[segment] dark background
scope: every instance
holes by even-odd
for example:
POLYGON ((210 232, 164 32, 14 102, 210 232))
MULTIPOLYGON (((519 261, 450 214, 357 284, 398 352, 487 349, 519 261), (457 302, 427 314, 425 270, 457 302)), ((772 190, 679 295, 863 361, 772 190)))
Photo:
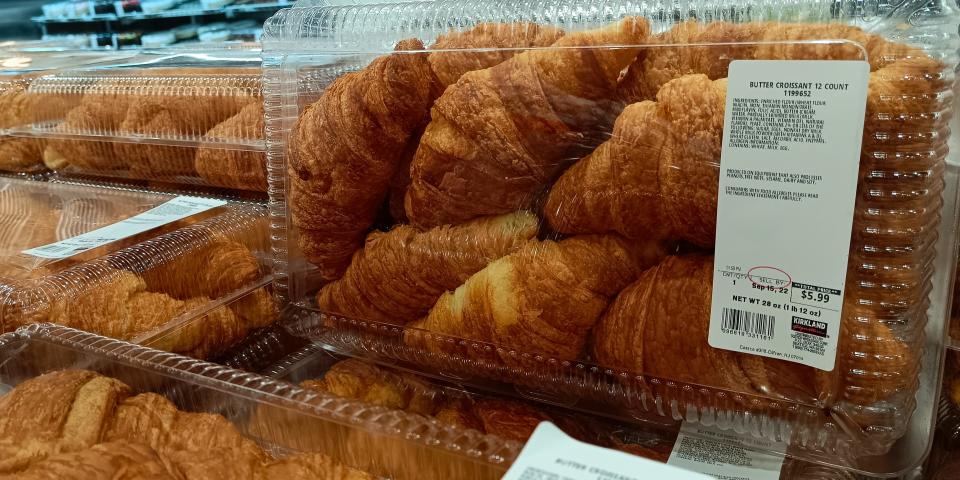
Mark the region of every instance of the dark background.
POLYGON ((43 4, 55 0, 0 0, 0 39, 34 39, 40 37, 40 30, 30 21, 30 17, 42 14, 41 7, 43 4))

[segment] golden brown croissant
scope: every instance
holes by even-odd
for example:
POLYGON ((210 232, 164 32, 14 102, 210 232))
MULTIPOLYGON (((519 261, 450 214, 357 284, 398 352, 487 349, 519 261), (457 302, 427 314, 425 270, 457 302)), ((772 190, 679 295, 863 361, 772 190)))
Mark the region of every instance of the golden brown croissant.
POLYGON ((884 317, 883 308, 863 304, 856 301, 857 293, 847 291, 845 295, 836 367, 828 375, 830 379, 821 381, 820 388, 825 389, 827 398, 860 406, 870 405, 880 401, 888 400, 898 395, 914 395, 920 364, 920 353, 922 349, 922 340, 901 339, 893 329, 881 321, 884 317))
POLYGON ((27 381, 0 398, 0 474, 22 470, 33 462, 61 452, 78 451, 92 446, 99 442, 104 425, 113 414, 116 407, 129 393, 128 387, 120 382, 88 371, 66 370, 46 374, 27 381))
POLYGON ((639 279, 619 294, 594 330, 592 352, 601 365, 673 380, 736 390, 742 392, 753 392, 749 379, 739 365, 736 353, 711 347, 708 343, 712 276, 712 257, 694 255, 668 257, 657 266, 644 272, 639 279))
MULTIPOLYGON (((183 303, 163 294, 146 292, 146 286, 142 279, 129 272, 115 271, 107 274, 101 284, 89 288, 85 295, 80 295, 75 299, 54 300, 48 307, 44 319, 51 322, 120 339, 131 339, 138 334, 146 332, 168 321, 183 310, 183 303)), ((40 320, 28 317, 32 321, 40 320)))
MULTIPOLYGON (((134 178, 145 179, 168 179, 178 176, 187 176, 196 175, 194 164, 195 148, 179 146, 119 142, 114 144, 114 151, 117 158, 123 160, 134 178)), ((196 115, 200 111, 183 111, 176 107, 195 101, 195 99, 142 98, 131 106, 126 117, 119 127, 119 134, 124 135, 143 135, 151 137, 176 137, 184 134, 183 116, 196 115)))
MULTIPOLYGON (((54 129, 60 132, 73 134, 108 135, 115 133, 123 121, 130 105, 138 100, 136 96, 100 90, 83 95, 78 106, 68 111, 63 121, 54 129)), ((49 138, 44 154, 44 162, 49 168, 57 170, 70 167, 79 172, 107 172, 126 169, 128 164, 114 154, 114 143, 107 141, 65 138, 49 138)))
MULTIPOLYGON (((117 128, 118 134, 172 139, 176 140, 200 138, 219 123, 231 117, 256 98, 246 89, 243 77, 234 78, 216 75, 221 71, 217 69, 186 69, 168 74, 168 78, 158 77, 148 83, 143 95, 129 107, 123 120, 117 128)), ((129 143, 117 143, 114 148, 118 156, 129 166, 130 172, 138 178, 149 179, 196 175, 194 163, 195 148, 176 146, 129 143)), ((166 72, 161 70, 150 75, 160 75, 166 72)))
POLYGON ((941 132, 947 122, 938 112, 945 106, 942 92, 948 83, 942 70, 942 65, 928 56, 920 54, 893 62, 871 73, 869 81, 864 130, 863 154, 870 168, 883 168, 881 159, 893 153, 895 148, 908 149, 899 156, 906 157, 903 153, 912 153, 909 148, 923 148, 937 150, 946 140, 941 132))
POLYGON ((688 21, 677 24, 672 28, 651 38, 650 44, 672 45, 721 43, 721 45, 703 45, 649 48, 642 51, 631 65, 618 87, 620 96, 629 103, 656 99, 656 94, 664 84, 681 76, 700 73, 712 79, 726 78, 729 62, 738 59, 752 59, 757 44, 741 42, 756 42, 763 33, 765 24, 754 22, 739 24, 724 22, 703 23, 695 21, 688 21))
POLYGON ((906 57, 923 56, 918 50, 865 32, 857 27, 839 24, 822 24, 762 22, 733 23, 688 21, 676 25, 671 29, 655 36, 651 43, 666 45, 696 44, 691 46, 660 47, 644 50, 630 67, 619 85, 620 96, 627 102, 653 100, 661 87, 672 79, 691 74, 705 74, 711 79, 726 78, 730 62, 737 59, 780 60, 825 60, 836 59, 857 60, 863 57, 861 50, 852 43, 826 42, 812 44, 811 40, 850 40, 864 46, 873 71, 906 57))
MULTIPOLYGON (((120 270, 105 275, 107 279, 82 293, 38 307, 34 315, 25 315, 18 321, 27 322, 47 321, 123 340, 134 340, 172 322, 180 316, 210 304, 212 299, 205 297, 196 297, 185 300, 175 299, 165 294, 147 291, 147 284, 139 276, 120 270)), ((268 293, 256 294, 229 307, 219 306, 151 341, 151 347, 201 358, 207 358, 240 341, 253 329, 271 323, 275 318, 272 314, 273 303, 268 293), (235 310, 246 315, 240 317, 235 310), (248 312, 246 308, 255 309, 248 312)))
POLYGON ((716 349, 708 345, 713 267, 713 257, 692 255, 669 257, 621 292, 595 328, 592 346, 593 356, 601 365, 658 377, 750 393, 760 392, 774 397, 807 402, 818 400, 827 404, 844 401, 857 405, 867 405, 909 391, 916 377, 919 360, 911 345, 898 338, 890 328, 877 320, 877 312, 856 303, 857 292, 848 291, 843 311, 836 367, 832 372, 825 372, 796 363, 716 349))
MULTIPOLYGON (((318 266, 323 277, 329 280, 337 279, 346 268, 352 255, 361 245, 365 234, 373 222, 395 174, 405 146, 427 116, 432 94, 432 76, 425 54, 399 53, 378 58, 361 71, 341 76, 326 89, 322 98, 305 109, 293 129, 289 154, 290 209, 294 223, 299 229, 299 244, 307 259, 318 266)), ((398 43, 397 50, 421 50, 423 45, 415 39, 398 43)))
POLYGON ((374 405, 428 415, 432 415, 437 410, 440 393, 438 389, 412 375, 398 374, 362 360, 348 359, 339 362, 332 366, 321 379, 304 381, 299 386, 311 390, 328 392, 338 396, 360 400, 374 405))
POLYGON ((334 364, 321 379, 304 381, 300 386, 307 389, 331 393, 342 397, 356 399, 375 405, 431 416, 444 423, 473 429, 505 439, 525 442, 539 423, 552 419, 546 413, 525 402, 498 398, 480 398, 475 400, 467 395, 454 396, 426 380, 411 374, 397 373, 362 360, 348 359, 334 364))
POLYGON ((525 48, 549 46, 564 35, 564 31, 553 27, 540 25, 533 23, 520 22, 516 23, 481 23, 466 32, 453 32, 439 36, 430 50, 450 50, 430 54, 428 58, 433 72, 440 86, 441 91, 450 85, 457 82, 467 72, 489 68, 510 59, 525 48))
POLYGON ((618 120, 613 137, 562 175, 551 190, 545 208, 545 216, 552 227, 563 233, 593 233, 616 232, 631 238, 660 238, 664 235, 706 247, 712 246, 715 234, 716 203, 724 109, 726 96, 726 79, 711 81, 704 75, 689 75, 668 82, 657 95, 657 102, 643 102, 629 106, 618 120))
MULTIPOLYGON (((164 293, 178 299, 187 299, 199 296, 217 298, 252 284, 262 277, 261 265, 249 247, 244 242, 253 242, 258 239, 239 238, 233 239, 224 234, 203 231, 188 238, 176 254, 159 255, 143 270, 142 275, 150 291, 164 293)), ((250 232, 251 237, 258 232, 250 232)))
POLYGON ((644 43, 649 32, 648 22, 639 18, 630 18, 600 29, 565 35, 552 45, 559 49, 525 51, 491 68, 467 73, 447 89, 434 105, 429 122, 411 166, 411 183, 406 200, 406 212, 412 223, 422 227, 461 222, 478 216, 502 214, 528 207, 536 194, 566 166, 565 160, 598 143, 597 138, 608 130, 623 104, 613 99, 620 71, 636 56, 638 49, 558 48, 563 47, 587 47, 607 44, 634 45, 644 43))
MULTIPOLYGON (((175 325, 158 337, 153 337, 143 345, 165 351, 177 353, 191 357, 205 359, 212 358, 244 339, 254 329, 272 324, 276 319, 272 311, 261 311, 266 306, 273 307, 272 296, 259 290, 236 303, 217 307, 184 323, 175 325), (251 306, 259 313, 256 315, 241 315, 247 305, 251 306)), ((205 307, 212 302, 208 297, 198 297, 183 301, 175 300, 158 293, 149 293, 137 298, 156 296, 166 297, 166 303, 174 305, 177 309, 173 315, 161 320, 158 326, 172 321, 179 315, 205 307)), ((138 305, 136 300, 132 304, 141 308, 148 308, 152 305, 138 305)))
POLYGON ((369 235, 363 249, 357 252, 342 278, 323 287, 317 296, 318 306, 327 312, 361 319, 401 325, 422 318, 444 292, 454 289, 492 261, 514 251, 537 234, 538 219, 527 211, 518 213, 481 219, 462 225, 437 227, 422 233, 409 226, 401 225, 388 232, 375 232, 369 235))
POLYGON ((145 443, 164 456, 174 451, 197 452, 210 449, 230 451, 238 457, 247 456, 265 462, 270 458, 254 442, 240 434, 230 422, 223 417, 215 414, 183 412, 164 397, 153 393, 145 393, 124 400, 117 408, 109 423, 103 431, 103 441, 128 440, 135 439, 145 443))
MULTIPOLYGON (((469 30, 462 32, 455 31, 439 36, 430 49, 444 51, 431 53, 428 57, 434 78, 434 82, 431 103, 451 84, 455 83, 462 75, 470 71, 488 68, 501 63, 519 53, 521 48, 546 47, 552 44, 564 34, 563 30, 531 23, 521 22, 517 23, 481 23, 469 30)), ((406 191, 410 183, 410 165, 418 147, 426 124, 423 124, 411 137, 401 158, 398 169, 391 181, 389 199, 389 210, 392 218, 397 222, 406 223, 407 219, 404 202, 406 191)))
POLYGON ((667 238, 672 230, 660 197, 659 167, 662 160, 672 155, 669 125, 657 115, 657 103, 646 101, 628 106, 617 119, 611 138, 599 146, 593 153, 576 163, 561 176, 551 189, 544 208, 544 215, 549 225, 556 231, 568 234, 597 233, 618 233, 628 238, 667 238))
MULTIPOLYGON (((657 94, 657 103, 641 102, 625 108, 612 138, 562 175, 551 191, 545 209, 545 215, 552 227, 563 233, 598 233, 614 231, 629 237, 663 234, 665 228, 656 228, 665 221, 669 236, 710 248, 714 242, 717 192, 726 83, 725 79, 711 81, 704 75, 684 75, 666 83, 657 94)), ((927 57, 910 57, 889 64, 870 74, 860 178, 873 187, 864 191, 879 192, 893 188, 922 193, 914 196, 899 195, 890 199, 865 196, 864 200, 920 210, 930 207, 938 193, 929 175, 902 176, 907 171, 925 172, 933 169, 944 153, 943 119, 935 113, 941 106, 939 98, 944 82, 937 62, 927 57), (901 148, 922 146, 929 149, 900 153, 901 148), (898 174, 897 185, 888 185, 884 179, 898 174)), ((861 203, 858 207, 858 225, 883 223, 883 229, 923 229, 924 215, 894 215, 881 219, 861 203)))
POLYGON ((483 422, 477 416, 472 408, 473 404, 467 400, 460 402, 449 402, 449 404, 440 408, 433 416, 441 423, 484 432, 485 430, 483 422))
POLYGON ((521 442, 526 442, 532 434, 534 430, 541 422, 552 420, 549 416, 528 404, 516 401, 501 399, 488 398, 478 400, 472 410, 482 423, 484 432, 506 439, 521 442))
MULTIPOLYGON (((16 172, 28 172, 37 170, 42 168, 42 153, 44 146, 42 140, 38 139, 0 135, 0 170, 16 172)), ((33 105, 26 91, 28 84, 26 80, 15 80, 8 82, 0 80, 0 129, 20 127, 32 122, 30 110, 33 105)))
POLYGON ((755 59, 822 60, 833 60, 837 59, 856 60, 864 59, 869 61, 871 72, 907 57, 925 56, 920 50, 900 43, 890 41, 878 35, 868 33, 855 26, 839 24, 779 23, 769 22, 760 24, 754 29, 762 32, 759 40, 764 43, 757 44, 753 55, 755 59), (865 59, 857 46, 849 43, 821 42, 801 42, 805 40, 827 40, 846 39, 862 45, 868 51, 865 59))
MULTIPOLYGON (((203 146, 196 151, 195 167, 199 175, 211 185, 224 187, 267 192, 266 159, 264 152, 235 150, 221 148, 215 143, 209 146, 203 146)), ((262 101, 257 99, 247 105, 236 114, 210 129, 206 134, 206 138, 234 140, 262 140, 264 136, 264 113, 262 101)))
MULTIPOLYGON (((461 338, 493 343, 566 360, 578 358, 588 333, 613 296, 636 277, 638 271, 660 259, 660 253, 656 251, 635 260, 626 241, 614 236, 579 236, 560 241, 530 242, 515 253, 495 261, 471 277, 453 292, 444 293, 424 319, 411 323, 412 327, 461 338)), ((419 333, 408 334, 407 342, 421 342, 419 333)), ((426 348, 443 348, 428 341, 426 348)))
POLYGON ((0 170, 15 172, 29 172, 41 169, 43 164, 42 157, 44 149, 44 144, 42 140, 38 139, 17 137, 4 135, 0 135, 0 170))
POLYGON ((387 209, 393 222, 399 224, 404 223, 408 223, 405 207, 405 196, 410 184, 410 166, 420 142, 425 126, 420 128, 412 134, 406 145, 398 163, 398 167, 396 172, 390 181, 388 198, 387 203, 387 209))
POLYGON ((228 478, 270 479, 275 478, 337 480, 372 480, 372 476, 344 466, 320 454, 305 454, 274 461, 256 443, 240 434, 232 424, 220 415, 179 411, 167 398, 149 392, 129 398, 131 388, 119 381, 87 370, 64 370, 43 375, 24 382, 7 394, 0 397, 0 479, 48 479, 58 478, 97 479, 214 480, 228 478))
POLYGON ((24 471, 11 475, 0 475, 0 479, 9 480, 96 480, 100 479, 123 480, 181 480, 185 479, 176 468, 160 456, 150 447, 134 441, 117 441, 94 445, 88 449, 54 455, 32 464, 24 471))

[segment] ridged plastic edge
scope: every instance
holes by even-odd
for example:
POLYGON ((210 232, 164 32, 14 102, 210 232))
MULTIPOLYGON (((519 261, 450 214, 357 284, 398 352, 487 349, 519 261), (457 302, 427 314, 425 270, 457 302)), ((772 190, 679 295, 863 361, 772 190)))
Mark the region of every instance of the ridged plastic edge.
POLYGON ((464 29, 482 22, 527 22, 544 23, 570 30, 593 28, 629 15, 638 15, 651 19, 654 31, 665 30, 674 24, 688 20, 714 21, 723 20, 740 22, 757 21, 791 22, 836 21, 858 25, 869 30, 885 17, 899 11, 941 8, 950 4, 916 0, 888 3, 865 0, 750 0, 742 1, 720 0, 651 0, 565 0, 473 1, 438 0, 432 1, 391 2, 360 5, 299 5, 278 11, 264 23, 263 50, 296 52, 331 50, 353 52, 383 53, 391 50, 396 41, 403 38, 415 37, 428 42, 451 29, 464 29))
POLYGON ((281 361, 292 352, 297 350, 310 343, 302 338, 293 336, 286 330, 276 325, 272 325, 253 332, 245 339, 222 354, 212 361, 235 369, 254 372, 264 375, 264 372, 281 361))
MULTIPOLYGON (((8 309, 16 305, 28 308, 27 312, 33 312, 38 308, 44 309, 58 300, 74 297, 115 280, 122 270, 139 275, 204 247, 216 236, 231 238, 264 217, 265 213, 260 204, 252 202, 231 202, 226 205, 224 211, 197 222, 70 267, 37 280, 15 281, 0 290, 0 326, 8 309), (24 304, 11 303, 20 292, 31 296, 24 304)), ((264 275, 252 285, 246 285, 196 308, 184 312, 163 325, 137 336, 136 341, 147 341, 245 295, 272 282, 272 278, 266 272, 271 271, 270 258, 260 258, 264 275)), ((98 189, 106 189, 118 194, 155 196, 158 205, 174 198, 174 194, 152 192, 121 186, 95 186, 65 182, 64 186, 79 189, 89 189, 92 197, 98 189)), ((47 187, 62 184, 57 182, 36 182, 22 181, 27 186, 47 187)))
MULTIPOLYGON (((195 95, 206 97, 239 97, 262 98, 262 76, 254 73, 175 75, 152 75, 149 68, 111 70, 108 68, 99 69, 56 72, 38 77, 28 84, 27 95, 41 96, 74 97, 78 102, 86 94, 164 97, 170 96, 195 95), (229 79, 230 85, 217 84, 229 79)), ((86 141, 92 140, 151 145, 163 145, 202 148, 215 148, 244 151, 263 151, 265 140, 249 137, 210 137, 207 132, 147 133, 116 131, 61 130, 58 123, 41 122, 40 124, 26 124, 8 128, 4 132, 14 136, 30 138, 49 138, 86 141)))
POLYGON ((291 373, 293 369, 297 368, 300 363, 313 356, 326 351, 323 347, 315 343, 309 345, 289 354, 268 368, 259 373, 265 376, 272 378, 277 378, 282 377, 291 373))
POLYGON ((287 215, 286 190, 286 150, 287 138, 297 117, 296 105, 286 99, 298 93, 286 91, 291 83, 284 78, 288 73, 283 67, 285 58, 281 56, 265 56, 263 60, 265 128, 267 163, 268 195, 268 216, 274 276, 274 293, 282 305, 290 299, 289 288, 289 219, 287 215))
MULTIPOLYGON (((145 194, 164 195, 174 196, 183 195, 224 200, 234 203, 258 206, 262 207, 266 201, 265 193, 239 190, 229 190, 217 187, 205 187, 201 185, 177 184, 165 184, 145 181, 102 178, 77 174, 65 174, 61 172, 45 172, 35 177, 53 184, 61 184, 141 193, 145 194)), ((16 178, 24 178, 22 174, 6 175, 0 175, 16 178)))
POLYGON ((479 459, 494 465, 505 465, 513 461, 519 453, 521 444, 454 426, 439 427, 437 423, 421 416, 368 405, 326 394, 308 391, 286 383, 273 380, 260 375, 152 349, 53 324, 34 324, 0 336, 0 348, 18 341, 41 340, 171 376, 190 383, 226 392, 243 398, 286 406, 351 427, 359 427, 372 432, 422 444, 429 447, 442 449, 452 454, 479 459), (455 448, 446 443, 455 440, 459 446, 455 448))

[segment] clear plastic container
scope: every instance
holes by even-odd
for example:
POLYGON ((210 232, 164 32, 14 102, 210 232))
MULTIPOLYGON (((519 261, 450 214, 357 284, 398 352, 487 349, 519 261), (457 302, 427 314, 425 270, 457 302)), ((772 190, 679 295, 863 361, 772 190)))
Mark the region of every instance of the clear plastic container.
POLYGON ((125 220, 125 228, 136 226, 130 218, 161 206, 170 213, 173 195, 13 179, 0 179, 0 320, 0 331, 10 331, 27 323, 52 322, 199 357, 215 356, 242 339, 251 331, 276 321, 276 305, 272 298, 266 261, 266 226, 263 208, 252 204, 229 203, 139 232, 130 230, 131 236, 101 234, 104 228, 125 220), (35 249, 84 234, 98 238, 94 247, 69 256, 77 245, 56 244, 39 252, 35 249))
MULTIPOLYGON (((65 370, 88 370, 120 381, 129 388, 117 387, 115 396, 83 395, 91 407, 102 407, 114 399, 118 409, 103 408, 104 418, 83 418, 106 425, 91 436, 66 434, 91 431, 88 422, 74 430, 66 430, 54 440, 62 451, 83 453, 93 444, 117 438, 125 408, 140 405, 146 413, 170 410, 156 394, 166 397, 179 411, 214 415, 175 414, 165 418, 174 423, 165 436, 118 436, 128 443, 147 443, 180 467, 218 466, 226 478, 239 478, 240 472, 225 469, 223 459, 234 459, 233 467, 255 464, 271 464, 273 460, 307 452, 322 454, 339 463, 373 474, 369 477, 349 477, 360 478, 494 480, 500 478, 519 451, 519 445, 419 417, 304 390, 271 379, 58 326, 36 325, 0 337, 0 395, 44 374, 56 375, 65 370), (290 421, 306 428, 295 433, 278 426, 290 421), (178 457, 173 450, 186 449, 186 457, 178 457), (259 462, 247 461, 251 449, 259 462), (176 435, 192 435, 189 442, 176 435), (188 432, 177 431, 178 424, 188 432)), ((55 394, 29 406, 49 414, 56 423, 55 394)), ((91 383, 65 382, 50 388, 64 391, 90 385, 83 393, 98 392, 91 383)), ((262 478, 318 478, 280 473, 262 478)), ((24 433, 11 433, 26 436, 37 430, 33 425, 24 425, 24 433)), ((14 454, 23 442, 14 440, 14 454)), ((39 457, 50 450, 38 448, 39 457)), ((5 426, 18 419, 5 418, 5 426)))
MULTIPOLYGON (((114 63, 122 61, 132 55, 118 53, 110 54, 83 52, 31 52, 11 46, 10 50, 0 48, 0 171, 5 172, 30 174, 45 170, 42 160, 44 144, 43 139, 20 138, 9 135, 7 131, 29 122, 44 115, 35 112, 41 107, 36 104, 37 99, 30 97, 27 90, 31 81, 40 76, 62 69, 86 65, 114 63)), ((52 112, 65 107, 54 98, 50 98, 51 103, 41 108, 52 112)))
MULTIPOLYGON (((432 417, 445 424, 467 427, 510 440, 524 441, 541 421, 549 420, 573 438, 599 446, 622 451, 660 462, 667 462, 676 441, 679 430, 676 424, 656 427, 631 424, 527 400, 518 400, 492 396, 458 384, 450 380, 440 381, 380 365, 368 360, 352 359, 329 352, 319 345, 311 345, 293 353, 262 372, 265 376, 285 381, 309 390, 334 394, 346 398, 432 417)), ((818 464, 788 458, 784 461, 779 478, 783 480, 865 480, 855 474, 818 464)), ((297 425, 289 425, 292 432, 297 425)), ((903 476, 905 480, 913 477, 903 476)))
MULTIPOLYGON (((0 134, 0 170, 7 172, 31 173, 44 170, 42 159, 43 141, 38 139, 12 137, 6 134, 0 134)), ((0 79, 0 131, 13 127, 24 122, 29 106, 25 101, 26 91, 31 77, 23 75, 8 75, 0 79)))
POLYGON ((268 369, 272 368, 292 354, 299 351, 309 345, 309 341, 301 337, 292 335, 280 325, 273 326, 251 333, 246 339, 213 360, 216 363, 240 370, 261 373, 268 369))
MULTIPOLYGON (((434 380, 410 372, 379 365, 371 361, 346 357, 329 352, 316 345, 310 345, 292 354, 261 372, 266 376, 286 381, 305 389, 332 394, 381 406, 435 418, 441 422, 476 430, 508 440, 525 442, 539 423, 547 420, 552 421, 574 438, 608 448, 622 447, 624 442, 622 431, 629 428, 612 421, 526 400, 511 399, 478 392, 454 383, 434 380)), ((650 442, 634 441, 629 444, 648 447, 647 456, 665 462, 677 433, 668 433, 672 424, 649 435, 650 442)))
POLYGON ((230 54, 193 52, 145 55, 132 62, 103 68, 70 69, 35 79, 27 90, 28 99, 36 104, 33 118, 8 130, 15 136, 44 139, 43 164, 60 175, 143 180, 183 185, 196 185, 265 192, 266 188, 260 59, 255 52, 238 51, 230 54))
POLYGON ((920 464, 931 437, 931 402, 937 389, 947 301, 942 289, 955 267, 945 254, 953 240, 956 172, 945 172, 959 14, 953 2, 887 5, 857 2, 719 3, 557 2, 424 2, 387 5, 297 8, 281 11, 264 25, 264 54, 271 211, 279 293, 300 309, 292 329, 351 355, 367 355, 465 383, 497 382, 519 394, 644 421, 687 420, 792 443, 794 454, 885 476, 903 473, 920 464), (852 135, 862 146, 840 345, 834 373, 712 349, 706 339, 713 244, 724 88, 728 65, 733 59, 869 60, 871 74, 863 138, 852 135), (638 272, 654 265, 677 282, 667 287, 638 272), (646 310, 643 327, 627 313, 655 303, 646 310), (654 114, 640 100, 657 100, 654 114), (636 343, 638 330, 653 340, 636 343), (619 316, 606 309, 616 298, 619 316), (940 222, 945 202, 951 210, 940 222))

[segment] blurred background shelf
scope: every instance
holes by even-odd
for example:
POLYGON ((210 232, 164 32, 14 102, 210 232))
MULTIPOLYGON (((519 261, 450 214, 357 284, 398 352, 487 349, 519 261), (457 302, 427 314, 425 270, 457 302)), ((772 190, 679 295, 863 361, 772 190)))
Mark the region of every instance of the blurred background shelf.
POLYGON ((0 49, 9 50, 64 48, 119 49, 165 47, 172 44, 195 43, 258 42, 264 19, 278 10, 292 4, 292 0, 64 0, 57 1, 13 0, 0 2, 0 49), (5 39, 17 39, 16 44, 1 41, 5 39))
POLYGON ((167 18, 202 17, 216 15, 222 15, 229 19, 236 14, 247 13, 264 13, 268 16, 277 10, 291 3, 282 0, 277 2, 232 4, 217 8, 206 8, 198 1, 185 3, 171 9, 152 12, 131 12, 120 14, 114 13, 79 16, 48 17, 43 15, 30 18, 43 29, 49 24, 76 23, 90 23, 146 20, 167 18))

